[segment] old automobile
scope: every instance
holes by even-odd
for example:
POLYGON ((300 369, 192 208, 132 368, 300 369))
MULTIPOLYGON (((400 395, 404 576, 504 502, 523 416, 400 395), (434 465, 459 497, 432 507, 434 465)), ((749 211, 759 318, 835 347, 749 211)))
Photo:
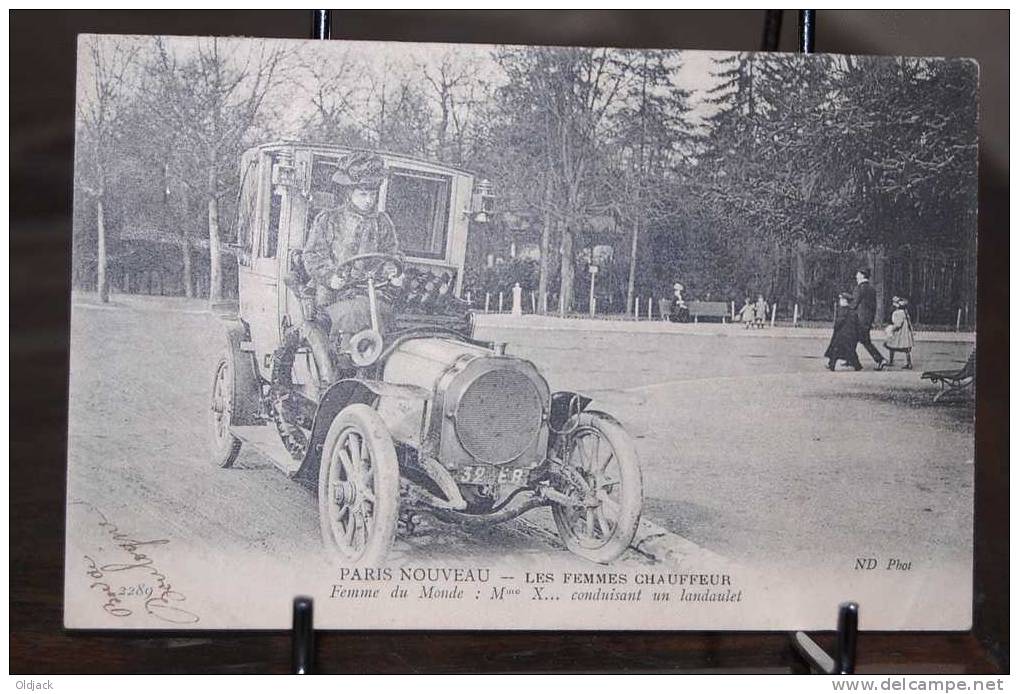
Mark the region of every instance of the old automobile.
POLYGON ((353 282, 369 301, 373 326, 351 337, 346 354, 338 355, 314 326, 320 315, 300 258, 312 219, 322 210, 337 204, 328 182, 347 148, 283 142, 253 147, 242 156, 235 253, 239 264, 239 302, 223 319, 225 337, 212 382, 210 424, 214 463, 232 467, 243 445, 256 449, 290 477, 317 489, 321 533, 326 549, 343 565, 383 563, 400 527, 410 533, 423 513, 468 529, 507 521, 538 507, 549 506, 560 538, 569 550, 593 562, 610 562, 623 553, 634 537, 642 507, 642 480, 635 448, 623 427, 607 414, 590 409, 591 400, 575 392, 553 392, 534 363, 507 354, 505 345, 474 339, 470 308, 460 299, 468 229, 492 213, 487 187, 468 172, 411 157, 381 153, 387 171, 378 204, 392 218, 400 241, 401 257, 372 254, 349 259, 360 268, 353 282), (378 298, 383 295, 395 306, 395 324, 382 334, 378 329, 378 298))

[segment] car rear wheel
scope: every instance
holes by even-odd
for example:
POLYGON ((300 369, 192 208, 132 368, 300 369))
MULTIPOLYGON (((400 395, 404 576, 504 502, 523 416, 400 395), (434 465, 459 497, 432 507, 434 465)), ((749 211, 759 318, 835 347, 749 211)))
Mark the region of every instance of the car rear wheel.
POLYGON ((632 541, 637 529, 643 504, 642 482, 638 458, 634 444, 622 426, 606 415, 587 411, 574 417, 566 427, 571 430, 563 454, 564 474, 555 486, 573 500, 574 504, 553 504, 552 513, 561 538, 568 549, 579 556, 600 563, 607 563, 619 557, 632 541))
POLYGON ((323 445, 318 488, 321 534, 327 550, 342 564, 379 565, 385 558, 394 541, 399 511, 399 471, 396 451, 387 427, 379 415, 366 404, 353 404, 343 409, 332 422, 323 445))
POLYGON ((225 351, 218 359, 213 381, 210 404, 211 459, 220 468, 230 468, 238 457, 242 442, 229 431, 234 408, 234 381, 231 354, 225 351))

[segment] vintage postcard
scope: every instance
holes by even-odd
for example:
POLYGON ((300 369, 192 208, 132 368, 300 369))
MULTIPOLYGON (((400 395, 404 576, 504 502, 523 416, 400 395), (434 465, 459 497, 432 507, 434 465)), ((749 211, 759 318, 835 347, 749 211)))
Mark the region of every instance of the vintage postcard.
POLYGON ((476 629, 832 629, 839 602, 858 601, 861 629, 969 629, 972 605, 978 69, 969 60, 585 48, 82 35, 78 55, 64 624, 69 628, 160 629, 286 628, 294 596, 313 597, 317 628, 476 629))

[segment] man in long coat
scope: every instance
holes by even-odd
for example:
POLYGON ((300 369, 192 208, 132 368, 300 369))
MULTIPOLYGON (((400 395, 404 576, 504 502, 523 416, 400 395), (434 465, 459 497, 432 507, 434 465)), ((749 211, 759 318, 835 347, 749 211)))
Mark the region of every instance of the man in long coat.
POLYGON ((870 272, 866 269, 859 269, 856 274, 857 285, 854 290, 850 308, 856 311, 858 326, 858 343, 863 346, 875 361, 877 370, 884 370, 886 360, 879 350, 871 343, 870 332, 876 313, 876 293, 870 282, 870 272))

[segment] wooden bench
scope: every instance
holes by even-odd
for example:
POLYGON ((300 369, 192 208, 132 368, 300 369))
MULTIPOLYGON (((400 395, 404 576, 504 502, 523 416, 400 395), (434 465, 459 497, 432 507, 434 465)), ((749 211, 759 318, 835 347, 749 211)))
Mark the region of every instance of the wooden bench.
POLYGON ((659 312, 661 320, 665 321, 669 321, 672 308, 672 298, 659 298, 659 312))
POLYGON ((697 323, 699 316, 721 318, 721 322, 725 323, 726 319, 730 317, 730 306, 727 302, 705 301, 688 301, 687 306, 694 323, 697 323))
POLYGON ((975 360, 976 352, 975 347, 971 352, 965 364, 961 369, 955 370, 927 371, 921 375, 921 379, 929 380, 939 385, 941 389, 934 399, 936 403, 944 396, 951 393, 962 392, 972 387, 975 381, 975 360))

